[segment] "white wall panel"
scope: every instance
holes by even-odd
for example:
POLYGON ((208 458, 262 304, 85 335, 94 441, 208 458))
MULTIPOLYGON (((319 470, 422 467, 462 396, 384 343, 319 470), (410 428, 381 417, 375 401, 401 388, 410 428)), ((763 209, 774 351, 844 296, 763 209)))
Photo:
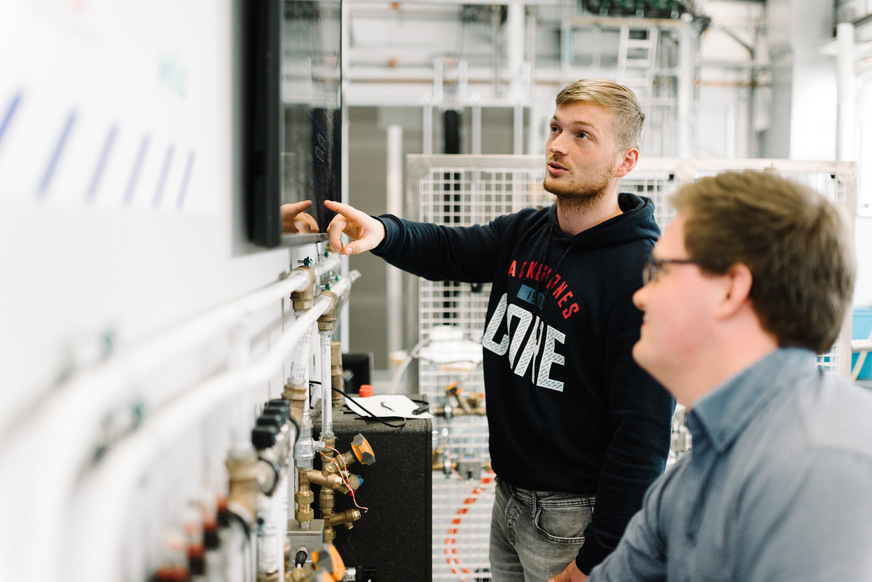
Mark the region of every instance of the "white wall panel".
POLYGON ((92 363, 102 355, 107 342, 117 347, 128 345, 179 320, 273 281, 289 267, 287 250, 261 252, 248 244, 241 229, 241 205, 235 129, 232 3, 195 0, 130 4, 106 1, 46 2, 7 1, 0 23, 0 52, 12 71, 0 77, 0 262, 4 268, 0 309, 0 382, 9 387, 0 410, 0 427, 38 399, 73 365, 92 363))
POLYGON ((89 538, 107 534, 79 513, 95 498, 118 510, 128 529, 106 549, 106 565, 94 579, 145 580, 160 563, 163 528, 179 526, 183 507, 201 493, 207 481, 227 481, 223 466, 233 436, 245 443, 261 401, 279 396, 290 364, 283 360, 256 378, 227 376, 269 354, 271 359, 295 318, 287 300, 276 297, 248 315, 240 308, 237 321, 220 321, 211 333, 190 342, 191 321, 237 306, 238 299, 273 284, 305 258, 313 259, 323 251, 313 242, 268 251, 246 242, 241 172, 240 0, 158 0, 141 4, 105 0, 7 0, 0 4, 0 384, 0 580, 79 580, 92 564, 72 563, 84 554, 101 556, 89 538), (223 376, 227 399, 207 402, 174 433, 138 428, 169 426, 165 411, 180 415, 185 393, 223 376), (100 470, 122 441, 143 454, 119 461, 132 472, 103 475, 100 470), (102 489, 105 479, 132 482, 132 489, 102 489))

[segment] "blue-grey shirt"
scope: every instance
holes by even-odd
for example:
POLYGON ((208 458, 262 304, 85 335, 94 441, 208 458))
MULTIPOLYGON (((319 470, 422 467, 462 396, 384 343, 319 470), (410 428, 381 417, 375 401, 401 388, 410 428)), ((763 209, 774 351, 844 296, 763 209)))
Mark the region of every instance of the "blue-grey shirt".
POLYGON ((642 509, 633 517, 618 548, 591 575, 590 582, 667 580, 674 581, 872 581, 872 394, 818 369, 813 352, 792 348, 773 352, 698 401, 686 420, 693 436, 693 449, 648 489, 642 509))

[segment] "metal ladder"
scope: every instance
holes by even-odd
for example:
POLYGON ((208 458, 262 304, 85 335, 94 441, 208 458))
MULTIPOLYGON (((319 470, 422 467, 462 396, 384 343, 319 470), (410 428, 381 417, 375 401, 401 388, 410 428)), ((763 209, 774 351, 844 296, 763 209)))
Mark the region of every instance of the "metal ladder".
POLYGON ((633 26, 624 24, 620 26, 618 52, 617 81, 628 86, 635 91, 643 105, 648 104, 653 96, 653 87, 659 39, 659 28, 654 26, 633 26))

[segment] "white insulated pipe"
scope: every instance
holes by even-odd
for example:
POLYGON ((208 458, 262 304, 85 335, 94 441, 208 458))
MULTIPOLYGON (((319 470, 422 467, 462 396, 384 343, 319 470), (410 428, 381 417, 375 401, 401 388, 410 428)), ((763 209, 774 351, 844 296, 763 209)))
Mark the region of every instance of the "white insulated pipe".
POLYGON ((513 108, 513 154, 518 155, 523 155, 523 151, 524 143, 523 139, 524 125, 523 121, 524 117, 524 109, 522 105, 518 103, 516 103, 513 108))
MULTIPOLYGON (((390 125, 387 129, 387 178, 386 182, 387 202, 387 213, 403 217, 403 127, 399 125, 390 125)), ((402 349, 402 303, 401 299, 402 281, 402 275, 399 269, 390 265, 386 265, 386 285, 387 295, 386 299, 387 337, 387 353, 391 354, 402 349)))
MULTIPOLYGON (((311 309, 301 314, 266 355, 244 368, 233 370, 184 393, 157 415, 146 420, 133 434, 111 449, 97 468, 87 476, 73 505, 71 523, 80 527, 81 531, 70 533, 70 544, 64 557, 64 579, 73 582, 113 582, 113 574, 119 570, 121 554, 119 544, 125 537, 127 508, 134 502, 139 483, 148 468, 175 443, 182 432, 211 413, 220 405, 232 398, 268 381, 278 373, 292 350, 307 337, 320 316, 336 307, 331 296, 322 294, 315 299, 311 309)), ((333 288, 339 306, 359 273, 354 271, 346 278, 342 278, 333 288)))
POLYGON ((321 407, 322 411, 320 440, 323 441, 326 439, 333 438, 332 421, 331 358, 331 346, 332 332, 328 331, 319 331, 321 354, 321 407))
POLYGON ((692 158, 696 149, 694 145, 694 135, 693 114, 695 70, 697 41, 696 32, 689 26, 679 27, 679 69, 677 93, 678 121, 678 157, 685 159, 692 158))
POLYGON ((837 95, 838 103, 837 112, 836 159, 840 161, 855 161, 857 158, 855 150, 856 146, 855 130, 856 124, 856 108, 857 97, 856 93, 855 52, 855 33, 854 26, 850 21, 837 24, 836 37, 838 49, 837 60, 837 95))
MULTIPOLYGON (((75 489, 80 470, 90 457, 96 435, 107 411, 175 357, 177 353, 230 329, 251 312, 264 307, 308 286, 309 276, 294 270, 286 279, 243 297, 154 339, 143 346, 119 353, 95 369, 73 377, 66 385, 51 393, 39 408, 0 439, 0 467, 18 467, 20 471, 6 471, 0 474, 0 514, 11 523, 17 523, 17 540, 0 539, 0 580, 30 580, 51 582, 66 578, 60 559, 66 540, 70 539, 64 529, 57 526, 59 516, 68 515, 71 494, 75 489), (63 447, 57 444, 58 435, 62 435, 63 447), (33 563, 42 565, 34 570, 33 563)), ((340 264, 339 256, 333 254, 314 267, 317 275, 337 270, 340 264)), ((164 402, 147 402, 149 408, 159 408, 164 402)))
POLYGON ((422 106, 423 121, 422 142, 422 154, 429 155, 433 154, 433 139, 434 135, 433 122, 433 106, 432 102, 425 102, 422 106))
POLYGON ((476 155, 481 155, 482 151, 482 111, 480 102, 477 101, 471 105, 471 113, 472 117, 471 124, 471 154, 476 155))
POLYGON ((302 384, 305 388, 304 405, 300 424, 301 428, 311 426, 311 419, 308 404, 310 400, 310 376, 308 366, 308 357, 310 350, 312 330, 310 326, 305 335, 301 351, 305 356, 305 360, 302 366, 303 379, 302 384))
POLYGON ((523 78, 526 43, 519 40, 525 38, 526 21, 526 7, 523 3, 516 1, 508 3, 505 30, 505 36, 510 40, 506 43, 507 57, 507 68, 509 88, 508 97, 513 103, 521 102, 524 98, 523 78))
MULTIPOLYGON (((332 330, 319 331, 321 352, 321 400, 322 410, 320 439, 323 443, 325 438, 330 438, 334 436, 332 428, 332 411, 331 354, 332 330)), ((345 278, 340 279, 337 283, 330 287, 330 291, 336 298, 336 303, 333 307, 337 311, 344 302, 352 284, 360 275, 359 271, 354 270, 345 278)), ((316 300, 326 299, 330 295, 321 293, 316 300)))

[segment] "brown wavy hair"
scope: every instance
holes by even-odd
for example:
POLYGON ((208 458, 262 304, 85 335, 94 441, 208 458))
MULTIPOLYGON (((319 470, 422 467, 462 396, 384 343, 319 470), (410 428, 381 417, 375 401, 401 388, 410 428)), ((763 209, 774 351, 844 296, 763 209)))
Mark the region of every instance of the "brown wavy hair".
POLYGON ((669 198, 675 208, 685 216, 685 246, 690 256, 706 273, 725 274, 734 265, 742 263, 750 269, 752 276, 751 300, 762 326, 776 337, 780 347, 807 347, 820 354, 830 350, 838 336, 853 295, 855 270, 851 233, 840 209, 822 195, 808 187, 770 172, 744 171, 724 173, 701 179, 680 189, 669 198))

